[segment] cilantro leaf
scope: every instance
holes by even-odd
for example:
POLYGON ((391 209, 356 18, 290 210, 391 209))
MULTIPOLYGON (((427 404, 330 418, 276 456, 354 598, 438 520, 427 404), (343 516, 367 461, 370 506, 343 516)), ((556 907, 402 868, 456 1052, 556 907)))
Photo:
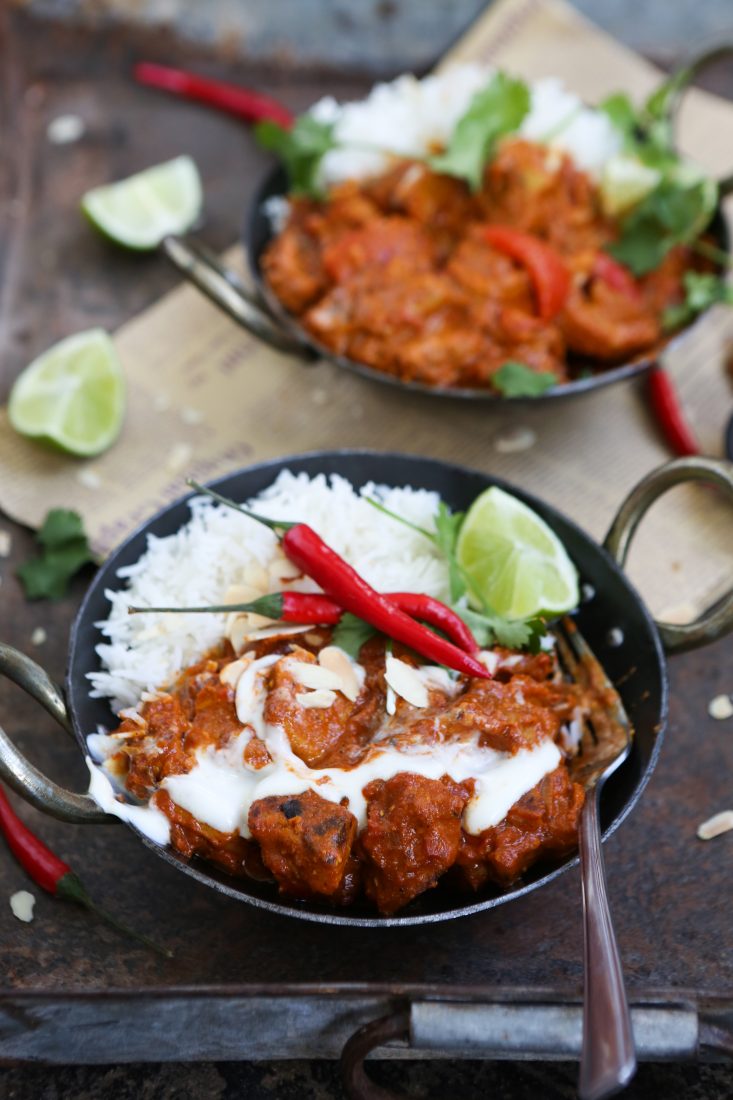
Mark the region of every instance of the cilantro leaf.
POLYGON ((666 178, 635 207, 624 221, 620 239, 608 247, 608 252, 638 276, 655 269, 675 245, 691 241, 705 229, 714 211, 717 200, 717 187, 710 181, 701 178, 686 184, 683 179, 666 178))
POLYGON ((474 95, 467 110, 457 123, 447 147, 443 153, 428 158, 428 164, 433 170, 466 180, 473 190, 478 190, 481 184, 484 166, 490 158, 499 138, 518 129, 530 107, 530 94, 527 84, 498 71, 492 78, 488 85, 474 95))
POLYGON ((19 567, 17 574, 29 599, 47 598, 56 600, 62 598, 66 593, 69 582, 82 566, 94 560, 79 515, 71 510, 53 509, 47 515, 36 537, 42 549, 40 556, 31 559, 19 567))
POLYGON ((626 151, 635 151, 638 122, 637 112, 629 96, 624 93, 615 93, 604 100, 600 103, 598 109, 607 115, 613 125, 624 138, 626 151))
POLYGON ((712 273, 700 273, 688 270, 682 279, 685 290, 685 302, 666 308, 663 317, 663 326, 668 331, 680 327, 711 306, 718 303, 733 304, 733 286, 725 282, 724 278, 712 273))
POLYGON ((308 113, 298 117, 289 130, 272 121, 261 122, 254 129, 254 137, 262 147, 276 154, 282 161, 287 172, 292 193, 320 197, 317 175, 323 156, 337 145, 334 135, 335 124, 319 121, 308 113))
POLYGON ((460 512, 452 512, 443 501, 440 501, 435 519, 435 535, 431 537, 433 542, 442 552, 448 564, 449 572, 450 597, 452 602, 457 601, 466 591, 466 581, 456 559, 455 550, 459 531, 466 513, 460 512))
POLYGON ((537 372, 519 361, 506 361, 492 377, 492 384, 504 395, 510 397, 518 397, 523 396, 532 397, 540 395, 557 384, 558 380, 554 374, 547 372, 537 372))
POLYGON ((339 647, 354 659, 358 658, 361 647, 379 632, 372 625, 349 612, 344 612, 334 630, 332 635, 331 644, 339 647))
POLYGON ((539 649, 539 641, 546 633, 546 626, 544 620, 538 617, 526 620, 510 620, 490 611, 479 612, 465 606, 458 605, 453 608, 471 629, 479 645, 485 647, 496 644, 512 649, 528 648, 532 653, 539 649))

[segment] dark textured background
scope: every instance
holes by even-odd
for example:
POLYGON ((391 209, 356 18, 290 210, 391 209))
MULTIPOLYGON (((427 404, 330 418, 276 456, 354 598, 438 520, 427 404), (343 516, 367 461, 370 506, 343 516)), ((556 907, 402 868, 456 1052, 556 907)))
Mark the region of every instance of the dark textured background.
MULTIPOLYGON (((24 363, 60 336, 96 323, 112 328, 174 285, 176 277, 159 257, 131 257, 113 251, 86 230, 77 215, 78 196, 100 179, 115 178, 188 147, 202 168, 207 190, 207 242, 218 248, 230 243, 264 162, 238 124, 133 88, 126 77, 132 59, 145 56, 242 79, 239 62, 160 30, 79 31, 70 25, 39 22, 0 2, 0 198, 0 401, 24 363), (77 146, 51 146, 45 137, 48 120, 65 113, 83 113, 89 129, 77 146)), ((537 898, 453 926, 373 937, 343 930, 333 933, 266 917, 191 884, 144 850, 127 830, 84 829, 60 825, 22 806, 25 818, 78 868, 97 898, 146 931, 165 929, 181 948, 175 968, 131 946, 83 914, 41 896, 33 925, 20 925, 2 899, 26 884, 21 871, 0 858, 0 983, 6 990, 132 988, 186 982, 253 980, 257 972, 282 981, 308 973, 313 980, 461 980, 550 986, 573 995, 581 984, 579 881, 572 872, 537 898)), ((700 819, 729 803, 733 750, 729 726, 707 718, 706 701, 731 687, 731 642, 673 662, 671 724, 663 760, 638 810, 607 847, 610 893, 631 990, 657 985, 732 996, 730 924, 723 900, 730 897, 729 836, 703 846, 693 836, 700 819)), ((0 1071, 0 1097, 28 1100, 116 1097, 124 1098, 337 1097, 341 1094, 334 1063, 281 1063, 9 1068, 0 1071)), ((574 1065, 435 1063, 381 1063, 374 1076, 419 1097, 574 1097, 574 1065)), ((0 632, 4 640, 36 655, 58 680, 63 676, 68 628, 88 578, 81 577, 61 605, 26 604, 12 572, 33 547, 29 532, 0 519, 13 536, 13 556, 0 564, 0 632), (38 624, 49 632, 46 644, 34 651, 29 636, 38 624)), ((51 722, 13 688, 0 683, 0 713, 21 746, 59 780, 81 787, 85 769, 51 722)), ((642 1067, 629 1098, 733 1097, 731 1066, 642 1067)), ((246 78, 300 108, 324 91, 358 95, 362 80, 249 67, 246 78)), ((733 72, 716 75, 717 88, 733 93, 733 72)))

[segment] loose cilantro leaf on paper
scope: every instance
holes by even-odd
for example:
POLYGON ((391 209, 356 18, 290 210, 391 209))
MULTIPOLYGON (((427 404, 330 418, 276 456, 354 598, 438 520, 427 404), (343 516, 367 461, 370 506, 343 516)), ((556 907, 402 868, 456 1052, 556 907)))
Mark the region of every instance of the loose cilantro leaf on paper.
POLYGON ((377 632, 373 626, 349 612, 344 612, 332 635, 331 644, 340 647, 353 659, 357 659, 362 645, 371 639, 377 632))
POLYGON ((636 206, 624 221, 620 239, 608 247, 608 252, 638 276, 655 269, 674 245, 690 242, 704 230, 712 217, 717 200, 717 188, 711 181, 702 179, 686 184, 682 180, 666 179, 636 206))
POLYGON ((18 568, 18 576, 29 599, 47 598, 55 600, 64 597, 69 582, 82 566, 94 560, 92 555, 80 516, 75 512, 63 509, 52 509, 47 515, 36 537, 42 549, 40 556, 31 559, 18 568))
POLYGON ((337 145, 334 135, 334 123, 325 123, 306 113, 297 118, 291 129, 286 129, 271 121, 260 122, 254 129, 254 136, 262 147, 276 154, 282 161, 287 172, 292 193, 319 197, 320 193, 317 178, 322 157, 337 145))
POLYGON ((558 380, 554 374, 547 372, 536 372, 521 362, 515 361, 506 361, 492 377, 492 384, 503 394, 508 397, 518 397, 523 396, 532 397, 540 395, 557 384, 558 380))
POLYGON ((473 190, 478 190, 481 184, 484 166, 490 158, 496 143, 499 138, 518 129, 530 107, 530 94, 528 86, 522 81, 498 71, 488 85, 474 95, 465 114, 458 121, 445 151, 427 159, 429 166, 435 171, 465 179, 473 190))
POLYGON ((688 271, 683 278, 685 293, 685 302, 668 307, 663 314, 663 327, 668 331, 675 329, 687 323, 700 313, 716 303, 733 304, 733 287, 717 274, 688 271))

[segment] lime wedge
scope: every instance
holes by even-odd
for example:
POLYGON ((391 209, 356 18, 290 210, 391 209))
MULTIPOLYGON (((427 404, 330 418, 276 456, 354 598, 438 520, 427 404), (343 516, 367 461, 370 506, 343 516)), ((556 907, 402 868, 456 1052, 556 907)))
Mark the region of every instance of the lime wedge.
POLYGON ((478 595, 497 613, 513 619, 530 617, 540 612, 559 613, 569 611, 577 605, 579 598, 577 571, 559 539, 543 520, 525 504, 496 486, 481 494, 471 506, 462 525, 456 548, 458 561, 478 595))
POLYGON ((22 435, 45 442, 77 456, 96 455, 109 447, 119 433, 124 418, 125 396, 124 376, 112 341, 103 329, 92 329, 62 340, 36 359, 20 374, 11 391, 8 408, 10 423, 22 435))
POLYGON ((633 156, 621 154, 609 158, 603 170, 600 185, 601 199, 604 212, 611 217, 619 216, 625 213, 649 194, 660 183, 661 175, 657 170, 649 167, 633 156))
POLYGON ((134 250, 148 250, 156 248, 165 236, 185 232, 198 219, 202 204, 202 187, 197 167, 189 156, 181 156, 158 166, 153 167, 119 182, 93 189, 84 195, 81 205, 83 211, 97 229, 117 243, 134 250))

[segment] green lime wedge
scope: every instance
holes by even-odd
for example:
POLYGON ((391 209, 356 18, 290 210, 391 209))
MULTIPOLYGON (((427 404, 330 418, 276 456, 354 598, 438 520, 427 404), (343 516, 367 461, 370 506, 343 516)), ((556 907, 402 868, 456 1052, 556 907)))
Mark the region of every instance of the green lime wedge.
POLYGON ((11 391, 8 408, 10 423, 20 434, 52 445, 77 456, 96 455, 108 448, 118 435, 124 418, 125 398, 124 376, 112 341, 103 329, 91 329, 62 340, 36 359, 20 374, 11 391))
POLYGON ((636 157, 623 154, 619 154, 610 158, 603 169, 600 186, 602 204, 605 213, 612 217, 621 216, 647 196, 660 182, 661 176, 658 171, 645 165, 636 157))
POLYGON ((476 593, 496 612, 510 619, 526 618, 544 612, 556 614, 569 611, 577 605, 579 598, 577 571, 559 539, 543 520, 529 507, 501 489, 493 487, 481 494, 471 506, 462 525, 456 548, 458 562, 467 575, 476 593))
POLYGON ((81 203, 82 210, 98 230, 117 243, 134 250, 151 250, 158 246, 166 235, 186 232, 199 217, 202 205, 202 190, 200 177, 194 161, 189 156, 180 156, 168 162, 148 169, 119 182, 93 189, 85 194, 81 203))

